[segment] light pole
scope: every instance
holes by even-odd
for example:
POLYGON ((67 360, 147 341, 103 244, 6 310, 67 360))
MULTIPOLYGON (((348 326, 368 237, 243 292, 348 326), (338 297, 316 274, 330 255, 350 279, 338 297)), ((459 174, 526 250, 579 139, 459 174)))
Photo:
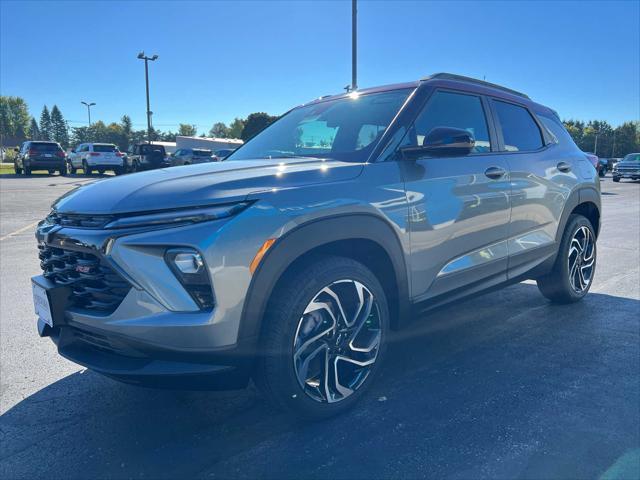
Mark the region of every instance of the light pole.
POLYGON ((595 131, 595 135, 594 150, 594 155, 598 156, 597 155, 597 152, 598 136, 600 132, 599 131, 595 131))
POLYGON ((352 74, 351 91, 357 91, 357 0, 352 0, 352 74))
POLYGON ((89 103, 84 101, 81 101, 81 103, 85 105, 87 107, 88 113, 88 118, 89 126, 91 126, 91 119, 90 110, 91 106, 93 106, 97 104, 94 102, 89 103))
POLYGON ((146 92, 147 114, 147 121, 148 129, 147 127, 148 139, 148 143, 151 143, 151 117, 152 113, 150 110, 149 87, 148 66, 148 61, 154 61, 158 59, 158 55, 153 55, 152 57, 148 57, 144 54, 144 50, 138 54, 137 58, 145 61, 145 70, 146 92))
POLYGON ((616 138, 616 131, 614 128, 613 133, 613 141, 611 157, 614 158, 615 158, 615 154, 616 138))

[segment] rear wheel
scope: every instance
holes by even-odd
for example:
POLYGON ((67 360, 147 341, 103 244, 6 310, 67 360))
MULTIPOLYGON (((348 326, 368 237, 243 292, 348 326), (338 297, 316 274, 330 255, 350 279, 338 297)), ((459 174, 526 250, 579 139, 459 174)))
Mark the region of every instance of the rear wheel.
POLYGON ((19 167, 18 167, 16 163, 14 163, 14 168, 16 176, 17 175, 21 175, 23 171, 23 169, 19 167))
POLYGON ((556 303, 571 303, 582 299, 590 289, 595 272, 597 251, 596 250, 596 237, 593 227, 587 218, 581 215, 573 214, 569 218, 552 272, 536 280, 538 288, 545 297, 556 303))
POLYGON ((67 167, 66 162, 58 171, 61 176, 63 176, 67 175, 67 167))
POLYGON ((347 258, 320 255, 314 261, 290 275, 275 293, 265 316, 261 341, 263 352, 254 375, 256 383, 271 401, 277 405, 294 411, 305 417, 322 418, 338 414, 353 406, 369 387, 381 364, 389 325, 389 314, 385 293, 375 275, 362 264, 347 258))
POLYGON ((87 161, 83 159, 82 164, 83 170, 85 174, 86 175, 90 175, 92 174, 92 170, 88 165, 87 161))
POLYGON ((67 166, 67 170, 69 174, 75 175, 76 173, 76 169, 71 162, 68 162, 67 166))

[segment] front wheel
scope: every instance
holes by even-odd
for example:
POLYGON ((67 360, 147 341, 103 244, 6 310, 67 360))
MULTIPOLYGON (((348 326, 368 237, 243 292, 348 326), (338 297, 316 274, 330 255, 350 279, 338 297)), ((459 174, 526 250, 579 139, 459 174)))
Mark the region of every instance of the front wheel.
POLYGON ((620 177, 615 177, 614 175, 613 180, 613 182, 617 182, 616 183, 620 182, 620 177))
POLYGON ((556 303, 571 303, 582 299, 588 292, 591 286, 595 272, 597 252, 595 231, 590 221, 582 215, 573 214, 569 217, 554 266, 550 273, 537 279, 538 288, 545 297, 556 303))
POLYGON ((348 258, 329 256, 318 256, 310 263, 287 276, 273 296, 264 319, 261 340, 262 351, 254 377, 257 385, 273 403, 308 418, 325 418, 341 413, 354 405, 368 389, 381 365, 389 323, 389 310, 384 290, 375 275, 362 264, 348 258))

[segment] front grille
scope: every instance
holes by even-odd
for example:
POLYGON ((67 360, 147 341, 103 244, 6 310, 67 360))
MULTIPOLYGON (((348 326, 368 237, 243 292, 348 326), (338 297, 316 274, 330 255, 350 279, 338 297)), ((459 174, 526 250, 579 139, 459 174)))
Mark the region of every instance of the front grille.
POLYGON ((618 166, 616 170, 619 172, 624 173, 640 173, 640 167, 636 166, 618 166))
POLYGON ((93 254, 59 248, 42 244, 38 246, 40 251, 39 256, 44 277, 59 285, 71 287, 72 293, 70 299, 71 307, 90 310, 101 313, 110 314, 118 307, 130 289, 130 284, 127 282, 110 267, 93 254))
POLYGON ((63 214, 53 211, 47 218, 48 223, 68 227, 91 228, 99 229, 103 227, 112 220, 115 218, 113 216, 105 215, 75 214, 63 214))

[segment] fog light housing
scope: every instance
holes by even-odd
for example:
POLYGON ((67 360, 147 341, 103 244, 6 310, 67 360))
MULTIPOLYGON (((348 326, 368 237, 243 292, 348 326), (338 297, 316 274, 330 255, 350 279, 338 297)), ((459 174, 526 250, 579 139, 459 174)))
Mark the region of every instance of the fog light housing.
POLYGON ((199 307, 200 309, 205 310, 213 308, 214 304, 213 293, 209 276, 204 260, 201 254, 194 249, 186 248, 174 248, 166 251, 165 256, 165 260, 176 277, 199 307))

